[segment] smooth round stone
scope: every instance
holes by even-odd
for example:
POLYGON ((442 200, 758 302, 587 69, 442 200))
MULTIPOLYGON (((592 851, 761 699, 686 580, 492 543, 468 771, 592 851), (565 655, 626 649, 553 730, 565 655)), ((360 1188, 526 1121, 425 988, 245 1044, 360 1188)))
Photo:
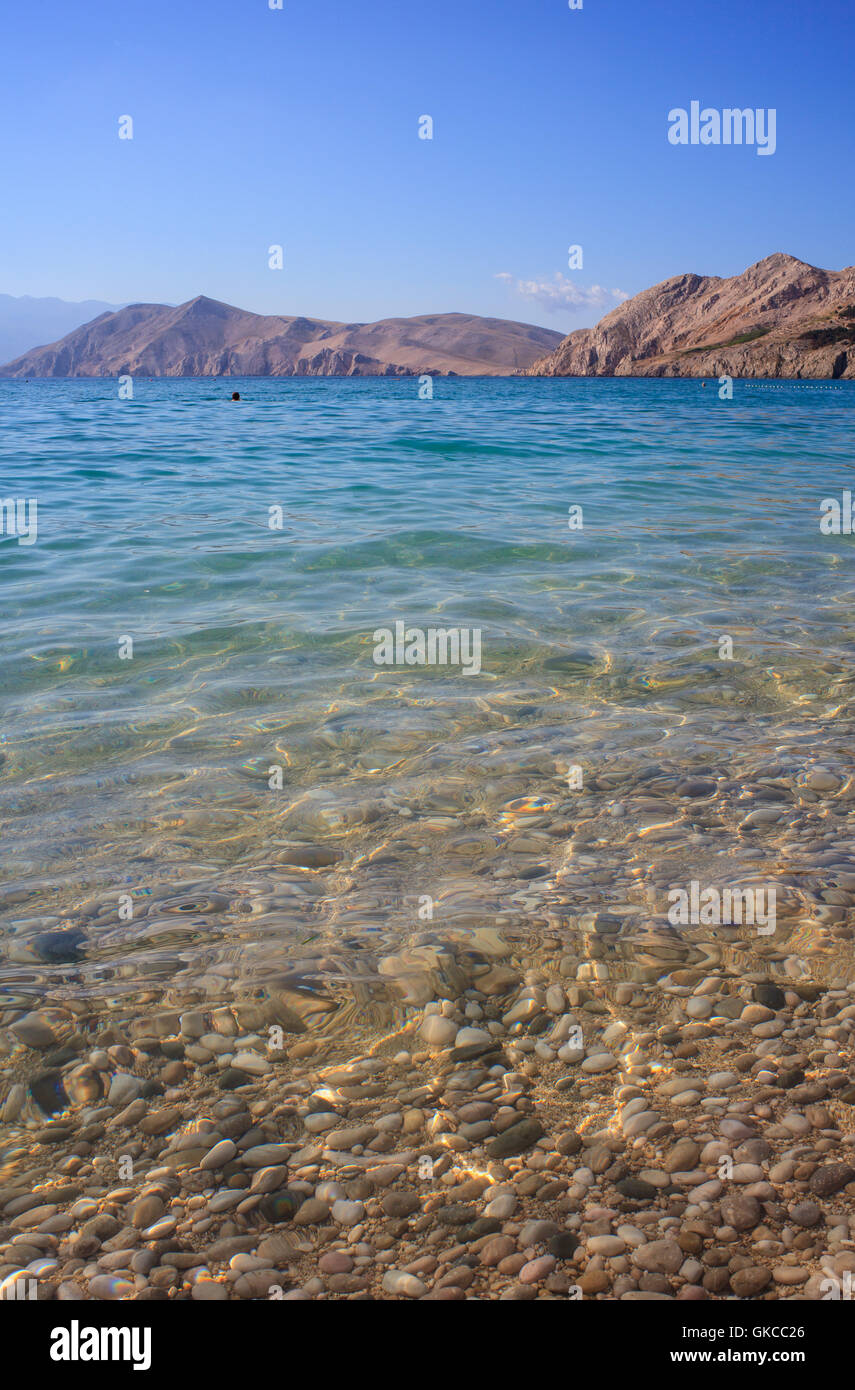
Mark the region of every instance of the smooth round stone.
POLYGON ((346 1198, 346 1192, 344 1187, 340 1184, 333 1181, 327 1181, 321 1183, 316 1187, 314 1195, 317 1199, 330 1205, 336 1201, 346 1198))
POLYGON ((259 1242, 257 1249, 258 1259, 264 1261, 267 1267, 273 1266, 278 1267, 283 1264, 288 1264, 298 1255, 294 1242, 283 1234, 274 1234, 267 1236, 259 1242))
POLYGON ((491 1102, 470 1102, 458 1108, 457 1115, 459 1120, 468 1123, 473 1123, 492 1118, 495 1112, 495 1105, 491 1102))
POLYGON ((741 827, 747 828, 774 824, 784 816, 784 809, 776 807, 761 807, 749 813, 741 823, 741 827))
POLYGON ((82 1105, 90 1104, 100 1098, 103 1092, 102 1080, 100 1075, 94 1068, 87 1066, 81 1066, 65 1077, 65 1088, 70 1100, 75 1104, 82 1105))
POLYGON ((673 1099, 681 1093, 689 1091, 696 1093, 697 1081, 686 1077, 676 1077, 662 1083, 657 1089, 661 1094, 673 1099))
POLYGON ((428 1292, 424 1283, 415 1276, 396 1269, 390 1269, 383 1275, 382 1286, 384 1291, 393 1295, 414 1298, 421 1298, 428 1292))
POLYGON ((711 796, 715 790, 715 782, 705 778, 689 778, 678 784, 676 790, 678 795, 682 797, 695 798, 711 796))
POLYGON ((214 1171, 224 1166, 236 1157, 238 1151, 237 1147, 231 1139, 224 1139, 215 1145, 206 1155, 200 1164, 200 1169, 204 1171, 214 1171))
POLYGON ((514 1124, 488 1143, 486 1147, 489 1158, 499 1160, 520 1154, 533 1147, 544 1134, 543 1126, 537 1118, 531 1117, 514 1124))
POLYGON ((713 1179, 705 1183, 699 1185, 693 1189, 691 1194, 693 1202, 706 1202, 713 1201, 719 1197, 723 1190, 723 1185, 721 1181, 717 1179, 713 1179))
POLYGON ((722 1221, 738 1232, 754 1229, 760 1222, 762 1217, 762 1209, 758 1200, 754 1197, 747 1194, 731 1194, 722 1198, 720 1205, 722 1221))
POLYGON ((264 1076, 273 1070, 272 1064, 264 1057, 257 1053, 250 1051, 243 1051, 235 1054, 232 1058, 232 1066, 236 1069, 247 1073, 252 1076, 264 1076))
POLYGON ((583 1071, 590 1074, 600 1074, 615 1069, 618 1065, 618 1061, 612 1054, 605 1052, 591 1054, 580 1064, 583 1071))
MULTIPOLYGON (((322 1202, 314 1198, 310 1198, 301 1204, 295 1218, 296 1224, 301 1225, 309 1225, 318 1224, 326 1221, 330 1214, 330 1208, 326 1202, 322 1202)), ((264 1199, 262 1207, 273 1199, 269 1197, 264 1199)), ((286 1218, 280 1216, 280 1220, 286 1218)))
POLYGON ((798 1225, 807 1228, 817 1225, 822 1216, 822 1210, 817 1203, 810 1201, 803 1201, 792 1206, 789 1211, 789 1215, 792 1221, 798 1225))
POLYGON ((20 1115, 27 1100, 27 1090, 24 1085, 17 1083, 12 1085, 6 1097, 5 1103, 0 1111, 0 1117, 6 1123, 13 1123, 20 1115))
POLYGON ((752 1297, 763 1291, 771 1281, 772 1277, 768 1269, 760 1266, 749 1266, 736 1271, 730 1276, 730 1282, 733 1293, 738 1297, 743 1298, 752 1297))
POLYGON ((648 1242, 644 1233, 638 1228, 628 1224, 622 1224, 617 1227, 616 1233, 626 1245, 635 1248, 648 1242))
POLYGON ((381 1116, 376 1119, 375 1123, 376 1129, 382 1133, 398 1133, 403 1127, 403 1115, 399 1112, 393 1112, 393 1113, 381 1116))
POLYGON ((587 1249, 589 1253, 610 1257, 622 1254, 626 1251, 627 1246, 624 1240, 617 1236, 608 1235, 592 1236, 587 1240, 587 1249))
POLYGON ((56 1034, 47 1019, 35 1011, 26 1015, 10 1026, 9 1030, 18 1042, 33 1049, 44 1049, 55 1046, 57 1042, 56 1034))
POLYGON ((143 1085, 139 1078, 125 1073, 117 1073, 112 1079, 107 1098, 109 1103, 116 1107, 125 1105, 137 1098, 143 1085))
POLYGON ((855 1180, 855 1170, 847 1164, 834 1163, 822 1166, 814 1171, 809 1180, 809 1187, 812 1193, 822 1198, 826 1198, 840 1192, 842 1188, 855 1180))
POLYGON ((478 1143, 487 1138, 493 1133, 493 1125, 489 1120, 479 1122, 470 1124, 462 1124, 458 1127, 457 1134, 471 1143, 478 1143))
POLYGON ((135 1291, 135 1286, 131 1281, 103 1274, 96 1276, 89 1280, 88 1291, 96 1298, 106 1300, 113 1300, 129 1298, 135 1291))
POLYGON ((174 1233, 177 1228, 178 1222, 176 1217, 166 1217, 161 1220, 151 1225, 143 1231, 144 1238, 148 1240, 157 1240, 166 1238, 174 1233))
POLYGON ((365 1208, 362 1201, 350 1201, 341 1199, 334 1202, 331 1209, 331 1215, 338 1224, 348 1227, 358 1225, 365 1217, 365 1208))
POLYGON ((161 1197, 155 1194, 148 1194, 142 1196, 128 1207, 128 1215, 133 1226, 140 1230, 150 1226, 161 1217, 165 1209, 165 1204, 161 1197))
POLYGON ((244 1190, 236 1191, 224 1191, 219 1193, 210 1199, 207 1206, 208 1212, 213 1213, 218 1213, 229 1209, 237 1205, 240 1201, 244 1200, 246 1194, 244 1190))
POLYGON ((454 1043, 458 1032, 457 1024, 439 1014, 433 1014, 425 1017, 420 1026, 420 1034, 428 1045, 438 1047, 446 1047, 454 1043))
POLYGON ((525 1285, 532 1285, 540 1282, 550 1274, 554 1268, 556 1263, 555 1257, 551 1255, 543 1255, 526 1263, 520 1270, 517 1276, 519 1282, 525 1285))
POLYGON ((319 1261, 319 1268, 325 1273, 331 1274, 342 1273, 349 1273, 353 1268, 353 1259, 346 1253, 342 1251, 334 1251, 323 1255, 319 1261))
POLYGON ((198 1012, 187 1012, 179 1016, 179 1022, 180 1030, 185 1037, 199 1038, 206 1032, 207 1026, 205 1015, 198 1012))
POLYGON ((377 1129, 371 1125, 362 1125, 340 1130, 329 1136, 328 1142, 331 1149, 337 1152, 346 1152, 351 1151, 358 1146, 363 1146, 372 1142, 377 1136, 377 1129))
MULTIPOLYGON (((421 1206, 421 1199, 417 1193, 398 1191, 390 1191, 382 1199, 381 1205, 385 1214, 396 1219, 403 1219, 420 1210, 421 1206)), ((399 1175, 397 1171, 394 1175, 390 1174, 389 1182, 399 1175)), ((377 1169, 374 1173, 374 1180, 377 1184, 377 1169)))
POLYGON ((243 1162, 246 1167, 258 1170, 285 1163, 290 1156, 289 1145, 272 1143, 257 1145, 245 1151, 243 1155, 243 1162))
POLYGON ((736 1140, 746 1139, 755 1137, 755 1130, 749 1127, 742 1122, 734 1118, 725 1118, 720 1121, 719 1129, 724 1136, 729 1139, 736 1140))
POLYGON ((535 1219, 525 1223, 519 1234, 520 1245, 525 1248, 545 1242, 560 1233, 560 1229, 554 1222, 547 1219, 535 1219))
POLYGON ((732 1088, 738 1085, 740 1079, 735 1073, 725 1071, 723 1072, 714 1072, 708 1078, 708 1087, 714 1093, 732 1088))
POLYGON ((504 1195, 495 1198, 484 1207, 484 1215, 488 1217, 503 1220, 509 1219, 515 1212, 519 1201, 514 1195, 504 1195))
POLYGON ((228 1290, 225 1285, 217 1281, 205 1278, 201 1278, 194 1283, 191 1290, 191 1299, 197 1301, 228 1301, 228 1290))
POLYGON ((836 791, 840 784, 839 779, 833 774, 822 768, 815 768, 806 777, 806 785, 813 790, 823 792, 836 791))
POLYGON ((498 1265, 501 1261, 514 1255, 516 1249, 514 1240, 507 1236, 498 1235, 487 1240, 481 1249, 479 1258, 482 1264, 489 1267, 498 1265))
POLYGON ((796 1112, 791 1112, 782 1117, 780 1123, 794 1135, 799 1136, 807 1134, 811 1129, 810 1123, 804 1115, 796 1112))
POLYGON ((795 1164, 793 1160, 786 1159, 780 1161, 770 1168, 769 1175, 769 1179, 774 1183, 781 1183, 789 1181, 793 1177, 795 1170, 795 1164))
POLYGON ((740 1016, 741 1021, 754 1025, 774 1019, 774 1011, 760 1003, 752 1003, 746 1005, 740 1016))
POLYGON ((709 1017, 713 1011, 713 1001, 705 997, 694 998, 689 999, 686 1005, 686 1012, 689 1017, 695 1019, 704 1019, 709 1017))
POLYGON ((221 1090, 233 1090, 250 1084, 252 1079, 247 1071, 230 1066, 228 1066, 222 1071, 218 1083, 221 1090))
POLYGON ((536 999, 528 997, 518 1000, 503 1017, 503 1022, 508 1028, 517 1023, 524 1023, 529 1022, 539 1015, 543 1006, 536 999))
POLYGON ((632 1255, 633 1262, 641 1268, 651 1273, 674 1274, 684 1262, 685 1254, 675 1240, 664 1239, 648 1243, 635 1249, 632 1255))
POLYGON ((270 1260, 244 1252, 239 1252, 230 1259, 229 1268, 240 1273, 247 1273, 270 1268, 270 1260))
POLYGON ((661 1115, 653 1111, 641 1111, 629 1117, 629 1119, 623 1121, 622 1126, 623 1133, 628 1139, 643 1133, 659 1121, 661 1115))
POLYGON ((785 1020, 779 1019, 773 1019, 766 1022, 758 1024, 752 1028, 752 1034, 757 1037, 766 1040, 772 1039, 779 1036, 788 1026, 785 1020))
POLYGON ((252 1298, 256 1299, 268 1297, 270 1288, 281 1288, 283 1276, 278 1271, 269 1268, 253 1271, 240 1275, 234 1284, 234 1291, 240 1298, 252 1298))
POLYGON ((678 1108, 688 1108, 693 1107, 701 1100, 701 1092, 694 1090, 684 1090, 671 1098, 672 1105, 678 1108))
POLYGON ((57 1215, 58 1209, 55 1204, 43 1204, 36 1207, 32 1207, 14 1218, 11 1223, 14 1229, 18 1231, 31 1230, 57 1215))
POLYGON ((329 1214, 329 1208, 326 1202, 311 1199, 307 1202, 302 1201, 300 1194, 290 1191, 284 1191, 267 1194, 259 1205, 259 1210, 266 1220, 273 1224, 277 1224, 299 1218, 301 1224, 312 1224, 326 1220, 329 1214))
POLYGON ((563 1260, 571 1259, 580 1245, 578 1239, 571 1231, 562 1231, 548 1241, 547 1250, 558 1259, 563 1260))
POLYGON ((484 1029, 468 1026, 460 1029, 455 1036, 455 1047, 461 1047, 479 1044, 490 1043, 494 1041, 491 1034, 484 1029))
POLYGON ((97 1213, 99 1206, 98 1202, 89 1198, 81 1198, 72 1205, 69 1209, 69 1214, 77 1220, 82 1221, 97 1213))
POLYGON ((764 1181, 764 1174, 762 1168, 757 1165, 748 1163, 744 1163, 735 1165, 732 1171, 732 1181, 738 1184, 746 1184, 764 1181))
POLYGON ((756 1001, 773 1010, 783 1009, 787 1003, 785 993, 777 986, 770 981, 765 981, 755 986, 754 993, 756 1001))
POLYGON ((677 1141, 667 1154, 663 1167, 668 1173, 687 1172, 691 1170, 697 1162, 700 1155, 700 1145, 689 1139, 677 1141))
POLYGON ((644 1181, 659 1189, 667 1187, 671 1180, 670 1175, 661 1169, 652 1169, 647 1168, 639 1170, 639 1178, 644 1181))
POLYGON ((332 1129, 340 1122, 341 1117, 336 1112, 318 1112, 305 1117, 304 1126, 307 1131, 312 1134, 320 1134, 332 1129))

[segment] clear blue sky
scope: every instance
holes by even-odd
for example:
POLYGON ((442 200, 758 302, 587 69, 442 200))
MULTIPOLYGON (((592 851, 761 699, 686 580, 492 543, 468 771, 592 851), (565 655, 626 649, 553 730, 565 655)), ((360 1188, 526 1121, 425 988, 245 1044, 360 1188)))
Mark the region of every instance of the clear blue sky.
POLYGON ((615 301, 590 291, 596 285, 630 294, 684 269, 726 276, 778 249, 835 270, 853 262, 853 64, 853 0, 718 0, 586 0, 580 12, 560 0, 289 0, 272 12, 266 0, 11 1, 4 14, 0 60, 3 143, 0 292, 175 304, 201 293, 262 312, 301 313, 346 320, 461 310, 538 322, 562 331, 596 321, 615 301), (673 147, 667 140, 667 111, 696 99, 703 105, 777 108, 777 152, 764 158, 751 148, 673 147), (285 270, 268 269, 267 247, 285 245, 285 270), (584 270, 567 269, 569 244, 583 245, 584 270), (118 117, 134 116, 134 140, 118 140, 118 117), (418 139, 418 117, 434 118, 434 140, 418 139))

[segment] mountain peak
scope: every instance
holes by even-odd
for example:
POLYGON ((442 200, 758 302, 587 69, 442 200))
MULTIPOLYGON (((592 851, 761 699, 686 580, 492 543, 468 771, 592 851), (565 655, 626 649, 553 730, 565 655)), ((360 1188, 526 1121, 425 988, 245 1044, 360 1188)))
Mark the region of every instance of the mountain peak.
POLYGON ((761 269, 776 270, 782 268, 789 268, 801 270, 817 270, 812 265, 797 258, 788 253, 780 252, 775 252, 763 258, 747 268, 746 273, 761 269))
POLYGON ((203 314, 212 314, 222 316, 233 314, 247 316, 250 311, 241 310, 236 307, 200 294, 176 307, 175 313, 182 316, 189 316, 203 314))
POLYGON ((855 378, 855 286, 851 271, 824 271, 783 252, 775 252, 729 279, 688 274, 662 282, 618 306, 593 329, 577 331, 566 338, 557 351, 534 365, 530 374, 557 375, 709 376, 855 378))

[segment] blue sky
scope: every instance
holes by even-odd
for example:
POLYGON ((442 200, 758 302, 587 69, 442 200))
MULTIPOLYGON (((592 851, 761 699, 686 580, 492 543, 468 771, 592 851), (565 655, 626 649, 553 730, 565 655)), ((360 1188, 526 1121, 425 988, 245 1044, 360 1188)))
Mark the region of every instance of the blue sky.
POLYGON ((615 303, 610 290, 630 294, 681 271, 728 275, 778 249, 835 270, 855 261, 851 55, 855 16, 851 0, 781 5, 780 0, 723 0, 707 7, 687 0, 587 0, 575 11, 563 0, 285 0, 279 12, 265 0, 87 0, 83 5, 15 0, 5 14, 0 62, 3 210, 0 222, 0 292, 175 304, 201 292, 260 312, 297 313, 347 320, 458 310, 532 321, 563 331, 594 322, 615 303), (702 105, 776 108, 777 150, 765 158, 749 147, 676 147, 668 143, 668 111, 697 99, 702 105), (268 246, 285 246, 284 270, 268 268, 268 246), (568 269, 568 245, 583 246, 583 269, 568 269), (122 114, 134 117, 134 140, 117 138, 122 114), (419 116, 434 119, 434 140, 418 139, 419 116))

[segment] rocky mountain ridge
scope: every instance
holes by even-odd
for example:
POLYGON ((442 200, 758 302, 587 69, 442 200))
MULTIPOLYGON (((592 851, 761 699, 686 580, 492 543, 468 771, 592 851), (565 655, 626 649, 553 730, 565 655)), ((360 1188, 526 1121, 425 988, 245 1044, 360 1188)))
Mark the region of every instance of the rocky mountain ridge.
POLYGON ((374 375, 505 375, 524 370, 562 341, 560 333, 521 323, 457 313, 388 319, 368 324, 347 324, 301 317, 259 315, 201 296, 181 305, 132 304, 114 313, 104 313, 53 344, 33 349, 0 368, 0 375, 15 377, 185 376, 208 375, 243 376, 374 375))
POLYGON ((558 348, 525 370, 527 375, 556 376, 643 376, 738 377, 834 379, 855 377, 855 265, 838 272, 820 269, 779 252, 727 279, 689 274, 672 277, 622 303, 591 329, 577 330, 565 338, 558 348))

